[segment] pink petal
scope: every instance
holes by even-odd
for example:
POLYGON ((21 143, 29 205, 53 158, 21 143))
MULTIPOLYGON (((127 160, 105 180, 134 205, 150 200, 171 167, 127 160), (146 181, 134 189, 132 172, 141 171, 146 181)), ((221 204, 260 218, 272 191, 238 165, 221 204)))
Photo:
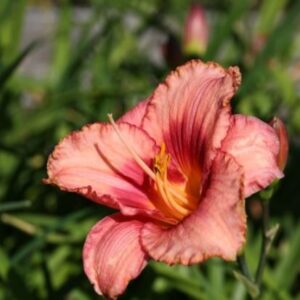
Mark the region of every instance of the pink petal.
POLYGON ((140 235, 140 231, 144 223, 140 221, 129 219, 120 214, 116 214, 105 218, 98 222, 91 230, 88 235, 84 246, 83 253, 84 270, 89 279, 94 286, 95 291, 99 294, 107 297, 112 300, 124 292, 130 280, 135 278, 141 273, 147 262, 147 256, 142 249, 139 241, 140 235))
POLYGON ((214 256, 218 256, 226 260, 233 260, 243 245, 245 240, 246 220, 244 205, 242 180, 243 178, 242 169, 235 161, 232 157, 227 154, 219 152, 212 165, 212 171, 207 188, 197 210, 176 226, 168 228, 151 223, 147 223, 142 230, 142 243, 143 247, 150 257, 168 264, 174 264, 178 263, 187 265, 200 262, 214 256))
POLYGON ((274 179, 283 177, 283 175, 277 165, 277 157, 279 150, 279 141, 275 131, 272 127, 256 118, 239 115, 232 116, 232 125, 222 145, 222 150, 234 156, 238 163, 243 166, 245 175, 245 196, 247 197, 269 185, 274 179))
MULTIPOLYGON (((146 192, 147 182, 148 178, 143 171, 137 164, 114 130, 111 125, 98 123, 86 126, 80 131, 71 134, 60 142, 50 157, 48 163, 48 177, 47 182, 53 184, 58 185, 61 189, 69 191, 77 192, 96 202, 107 205, 114 208, 121 208, 123 212, 132 215, 139 211, 150 212, 155 211, 153 204, 149 201, 146 192)), ((143 131, 132 125, 122 123, 117 125, 127 143, 132 144, 138 155, 143 159, 145 163, 150 164, 156 152, 155 142, 143 131)))
POLYGON ((278 137, 279 141, 279 152, 277 158, 277 164, 279 168, 279 169, 283 171, 286 165, 288 157, 289 148, 288 137, 288 133, 286 128, 284 124, 279 118, 275 117, 274 117, 272 121, 270 122, 270 126, 272 126, 276 133, 278 137))
POLYGON ((204 163, 209 164, 214 154, 211 150, 214 148, 219 147, 222 140, 225 136, 230 123, 230 107, 229 102, 240 83, 240 74, 238 68, 232 66, 227 70, 214 63, 205 64, 200 61, 194 60, 178 68, 168 76, 164 83, 159 85, 152 96, 145 116, 143 122, 143 127, 156 141, 159 146, 164 141, 173 159, 175 159, 185 174, 189 174, 191 170, 198 166, 203 167, 204 163))
POLYGON ((118 118, 118 122, 128 123, 134 125, 138 127, 141 127, 142 123, 142 121, 146 113, 147 108, 149 103, 149 98, 140 102, 133 108, 126 113, 119 119, 118 118))

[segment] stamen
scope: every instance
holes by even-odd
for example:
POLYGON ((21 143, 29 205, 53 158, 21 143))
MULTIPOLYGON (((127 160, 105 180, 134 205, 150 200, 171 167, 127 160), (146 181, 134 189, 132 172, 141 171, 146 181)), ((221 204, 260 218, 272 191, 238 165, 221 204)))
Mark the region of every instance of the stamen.
POLYGON ((174 204, 170 201, 170 199, 167 194, 167 190, 163 184, 163 182, 157 176, 156 185, 157 187, 160 195, 162 198, 164 203, 168 208, 168 209, 172 214, 175 218, 181 218, 182 214, 179 212, 174 208, 174 204))
POLYGON ((181 206, 183 206, 187 208, 188 209, 195 209, 196 207, 196 201, 191 201, 194 203, 190 203, 189 199, 183 195, 171 186, 169 185, 167 177, 167 169, 171 158, 170 154, 166 154, 166 148, 165 143, 162 143, 161 148, 159 154, 155 157, 154 164, 154 170, 156 174, 160 174, 160 176, 155 178, 158 180, 161 179, 164 186, 169 197, 175 201, 181 206))
POLYGON ((166 186, 158 176, 160 175, 158 173, 157 176, 156 185, 157 187, 164 204, 168 207, 169 212, 176 218, 180 220, 184 216, 190 213, 190 210, 184 207, 178 203, 170 193, 171 189, 166 186))
POLYGON ((175 200, 178 204, 190 210, 194 210, 196 207, 196 203, 197 203, 194 198, 191 198, 191 196, 187 197, 188 196, 184 196, 178 192, 174 189, 170 187, 168 188, 171 195, 172 194, 175 198, 176 196, 175 200))
POLYGON ((132 156, 135 161, 148 176, 154 180, 156 179, 155 174, 148 166, 138 155, 132 147, 126 142, 118 128, 112 116, 112 114, 108 114, 108 116, 109 120, 113 127, 116 133, 125 146, 132 156))
POLYGON ((177 211, 179 213, 180 219, 184 216, 190 213, 191 210, 190 209, 185 207, 177 198, 172 195, 173 189, 166 186, 165 185, 165 189, 167 200, 172 206, 173 210, 177 211))
POLYGON ((188 214, 188 213, 196 208, 196 201, 190 197, 186 197, 189 195, 184 195, 182 191, 177 190, 173 186, 169 184, 167 175, 168 167, 171 158, 170 154, 166 153, 166 148, 165 143, 162 143, 160 151, 155 157, 154 162, 154 171, 156 175, 156 183, 163 200, 168 207, 174 212, 175 211, 179 213, 181 217, 188 214))

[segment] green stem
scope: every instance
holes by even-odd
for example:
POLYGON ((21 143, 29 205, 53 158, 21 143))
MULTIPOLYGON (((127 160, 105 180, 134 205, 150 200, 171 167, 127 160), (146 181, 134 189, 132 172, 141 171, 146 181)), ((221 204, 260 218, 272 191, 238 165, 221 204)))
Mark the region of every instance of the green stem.
POLYGON ((268 249, 271 242, 271 240, 268 235, 269 221, 269 201, 263 200, 261 201, 263 210, 262 225, 262 242, 259 261, 255 277, 255 283, 260 287, 261 285, 263 273, 266 264, 266 260, 268 252, 268 249))
POLYGON ((251 275, 248 268, 246 260, 244 254, 238 255, 237 261, 240 271, 240 273, 235 272, 236 278, 242 282, 243 282, 249 294, 253 299, 257 299, 257 297, 261 296, 261 287, 263 278, 263 274, 267 261, 267 256, 273 241, 277 233, 279 228, 279 224, 275 224, 272 228, 269 228, 270 217, 269 214, 269 206, 270 200, 276 186, 277 182, 274 182, 268 189, 260 193, 260 201, 262 208, 262 216, 261 227, 262 239, 259 259, 257 265, 256 273, 254 279, 251 275))
POLYGON ((247 263, 246 258, 244 253, 240 254, 237 258, 237 262, 240 270, 242 274, 250 280, 252 280, 252 277, 249 271, 249 269, 247 263))

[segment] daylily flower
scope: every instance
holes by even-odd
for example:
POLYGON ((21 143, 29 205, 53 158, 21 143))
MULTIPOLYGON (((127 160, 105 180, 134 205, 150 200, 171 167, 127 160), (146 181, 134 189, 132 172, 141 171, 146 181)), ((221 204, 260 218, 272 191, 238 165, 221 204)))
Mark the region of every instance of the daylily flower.
POLYGON ((89 232, 83 250, 84 270, 98 294, 114 299, 124 292, 130 280, 137 277, 150 259, 166 263, 187 265, 199 263, 211 257, 220 257, 226 260, 234 260, 245 242, 246 222, 244 198, 264 188, 274 180, 283 176, 277 165, 277 156, 279 152, 278 136, 272 127, 256 118, 231 113, 230 101, 240 84, 241 77, 237 67, 223 68, 215 63, 204 63, 195 59, 176 69, 156 89, 152 95, 115 122, 109 114, 110 123, 97 123, 85 126, 79 131, 71 134, 61 141, 49 158, 47 183, 54 184, 64 190, 78 193, 97 203, 117 209, 119 212, 100 220, 89 232))

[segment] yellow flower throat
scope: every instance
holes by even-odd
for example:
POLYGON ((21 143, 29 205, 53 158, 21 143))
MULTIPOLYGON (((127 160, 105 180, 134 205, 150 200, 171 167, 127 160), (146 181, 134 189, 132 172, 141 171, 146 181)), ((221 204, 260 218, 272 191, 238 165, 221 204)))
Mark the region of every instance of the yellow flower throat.
POLYGON ((112 115, 108 115, 110 121, 115 131, 122 142, 126 147, 135 161, 152 180, 156 194, 156 198, 150 201, 170 220, 170 223, 177 223, 196 209, 197 201, 186 189, 186 185, 169 182, 168 177, 168 167, 171 160, 170 154, 166 152, 166 147, 164 142, 161 146, 160 152, 154 157, 153 170, 138 156, 136 152, 126 141, 123 137, 112 117, 112 115))

